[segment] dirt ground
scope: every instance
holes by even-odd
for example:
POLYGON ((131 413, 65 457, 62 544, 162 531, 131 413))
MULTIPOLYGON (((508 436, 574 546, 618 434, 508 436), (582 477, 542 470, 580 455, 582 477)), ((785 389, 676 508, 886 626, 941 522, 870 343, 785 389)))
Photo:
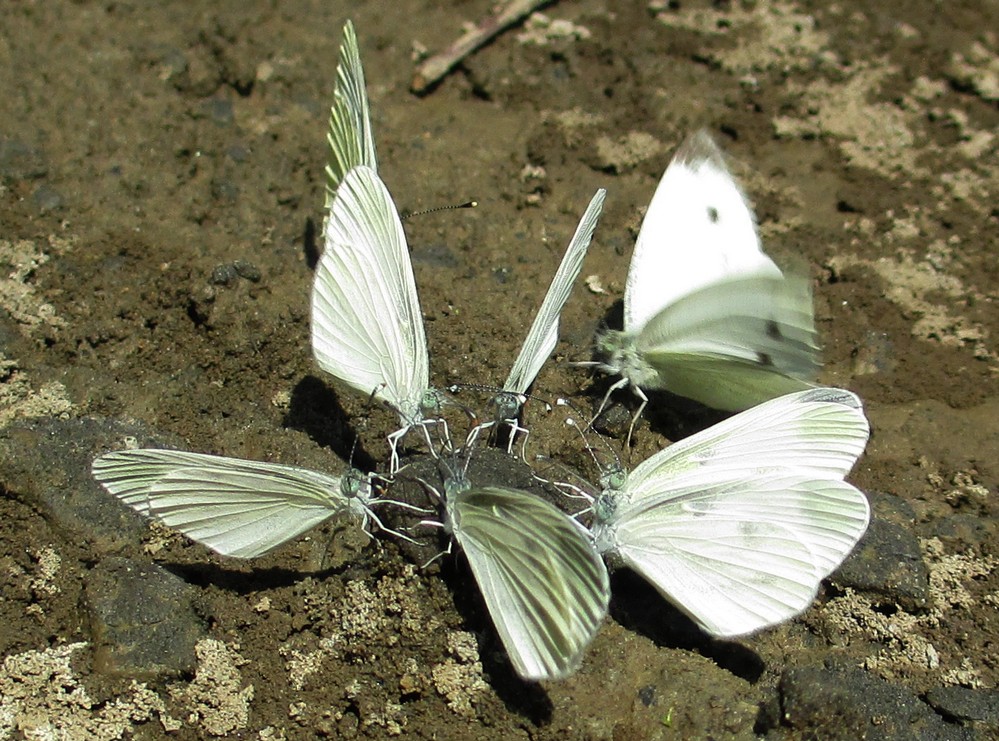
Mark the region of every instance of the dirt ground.
MULTIPOLYGON (((999 733, 999 573, 999 424, 999 210, 999 7, 988 0, 941 5, 913 2, 555 3, 486 46, 423 98, 408 92, 419 51, 439 52, 493 11, 490 1, 68 2, 6 2, 0 12, 0 376, 0 655, 0 738, 501 738, 988 738, 999 733), (401 209, 418 210, 477 198, 479 208, 414 217, 406 225, 426 325, 433 384, 502 382, 579 217, 597 187, 609 193, 582 275, 563 316, 562 342, 534 389, 590 410, 607 383, 566 362, 589 359, 594 331, 615 321, 640 217, 676 144, 700 126, 716 135, 753 200, 766 250, 782 265, 804 265, 812 276, 826 381, 862 395, 873 437, 850 480, 871 495, 876 524, 853 565, 828 581, 812 610, 784 625, 735 642, 710 641, 636 577, 616 573, 611 613, 576 676, 561 682, 526 685, 509 668, 464 563, 448 558, 423 571, 388 539, 369 544, 349 523, 334 523, 253 563, 234 561, 130 516, 88 479, 91 457, 133 439, 341 472, 359 433, 354 462, 383 464, 393 418, 321 376, 309 353, 309 294, 322 214, 326 124, 342 23, 350 17, 357 28, 373 111, 380 172, 401 209)), ((632 465, 706 419, 657 397, 624 460, 632 465)), ((531 452, 595 475, 579 437, 556 416, 531 412, 531 452)))

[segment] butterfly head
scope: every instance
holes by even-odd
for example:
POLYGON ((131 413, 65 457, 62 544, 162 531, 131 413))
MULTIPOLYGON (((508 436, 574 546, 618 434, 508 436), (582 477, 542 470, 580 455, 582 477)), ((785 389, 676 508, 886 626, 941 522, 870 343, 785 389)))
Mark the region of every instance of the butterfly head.
POLYGON ((627 482, 627 471, 619 464, 614 464, 600 475, 600 485, 602 492, 596 499, 593 505, 594 519, 596 523, 605 523, 612 519, 627 482))
POLYGON ((424 391, 419 403, 419 409, 421 414, 424 419, 438 417, 442 413, 442 409, 448 399, 439 389, 429 388, 424 391))
POLYGON ((618 493, 625 487, 627 480, 627 473, 623 467, 619 464, 614 464, 601 474, 600 481, 601 488, 606 492, 618 493))
POLYGON ((595 354, 599 359, 596 365, 599 371, 627 379, 629 385, 634 387, 655 386, 655 381, 658 377, 658 372, 644 357, 636 342, 637 338, 636 333, 616 330, 605 330, 597 335, 595 342, 595 354))
POLYGON ((493 408, 495 412, 495 420, 500 421, 511 419, 516 419, 519 412, 526 399, 525 395, 505 391, 501 391, 490 399, 490 404, 493 408))

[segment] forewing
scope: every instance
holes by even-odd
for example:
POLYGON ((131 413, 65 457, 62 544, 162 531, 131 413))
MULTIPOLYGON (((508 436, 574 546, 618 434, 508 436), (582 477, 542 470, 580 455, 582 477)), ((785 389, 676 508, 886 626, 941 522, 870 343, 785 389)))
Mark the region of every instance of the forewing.
POLYGON ((810 285, 806 279, 797 276, 775 277, 756 275, 729 279, 713 284, 687 296, 663 310, 649 321, 639 334, 636 345, 644 362, 656 369, 659 379, 657 386, 716 408, 737 411, 778 395, 809 387, 820 366, 816 342, 810 285), (705 369, 713 371, 714 377, 698 382, 698 373, 705 369), (724 374, 727 362, 731 368, 731 378, 719 383, 717 375, 724 374), (767 378, 773 376, 773 389, 768 391, 767 378))
POLYGON ((223 555, 247 558, 259 556, 305 532, 338 512, 348 509, 363 511, 363 499, 348 498, 341 492, 342 477, 335 477, 292 466, 173 451, 145 449, 120 451, 99 456, 93 464, 93 475, 107 490, 141 513, 153 517, 223 555))
POLYGON ((522 395, 533 382, 545 361, 553 352, 558 339, 560 313, 570 294, 572 286, 581 269, 584 258, 601 212, 606 193, 605 189, 599 189, 591 200, 566 251, 548 291, 508 377, 503 387, 504 391, 522 395))
POLYGON ((734 636, 750 633, 793 617, 811 604, 822 579, 838 566, 859 540, 868 525, 869 509, 865 495, 847 483, 832 479, 816 479, 809 473, 790 469, 777 475, 755 472, 733 476, 724 481, 710 479, 681 488, 669 500, 631 509, 605 526, 611 528, 615 551, 626 564, 643 575, 667 598, 713 636, 734 636))
POLYGON ((112 452, 97 457, 92 464, 92 474, 108 491, 143 515, 149 515, 148 495, 153 483, 177 468, 205 466, 220 461, 238 463, 237 459, 221 458, 217 456, 181 451, 162 449, 135 449, 112 452))
POLYGON ((330 159, 325 169, 327 177, 325 210, 328 211, 337 189, 348 172, 355 166, 365 165, 377 171, 376 154, 363 73, 356 35, 352 23, 348 20, 344 26, 339 58, 333 104, 330 113, 328 139, 330 150, 330 159))
POLYGON ((639 330, 655 315, 688 294, 713 283, 743 274, 762 274, 779 278, 780 270, 762 251, 753 215, 742 191, 727 169, 721 152, 706 131, 698 131, 684 142, 665 171, 645 215, 629 269, 624 302, 624 329, 629 332, 639 330))
POLYGON ((401 222, 390 195, 374 170, 361 165, 348 172, 333 201, 326 233, 326 248, 318 264, 312 296, 312 348, 320 368, 364 394, 372 394, 396 408, 408 423, 415 418, 421 398, 428 386, 428 365, 425 335, 413 272, 401 222))
POLYGON ((452 506, 454 534, 465 554, 505 648, 518 675, 528 680, 565 678, 578 668, 583 652, 595 636, 607 612, 610 585, 604 565, 580 527, 552 505, 524 491, 493 487, 470 489, 457 494, 452 506))
POLYGON ((848 391, 823 386, 778 397, 733 416, 667 447, 639 464, 627 477, 627 500, 638 507, 651 500, 668 499, 676 489, 700 484, 707 476, 721 480, 752 470, 777 472, 788 468, 806 472, 817 478, 841 479, 850 471, 865 447, 869 436, 869 427, 860 399, 848 391))

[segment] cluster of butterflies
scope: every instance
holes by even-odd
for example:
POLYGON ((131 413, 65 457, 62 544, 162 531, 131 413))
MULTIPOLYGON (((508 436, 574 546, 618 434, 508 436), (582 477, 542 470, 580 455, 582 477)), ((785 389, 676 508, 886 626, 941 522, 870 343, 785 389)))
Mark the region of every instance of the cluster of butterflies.
POLYGON ((312 349, 319 366, 339 382, 394 409, 401 426, 388 436, 391 454, 387 477, 351 469, 338 477, 291 466, 160 449, 123 450, 102 455, 93 462, 93 476, 122 502, 226 556, 258 557, 343 511, 382 526, 373 506, 393 502, 375 494, 379 482, 403 475, 398 450, 407 431, 418 431, 441 463, 443 526, 462 549, 515 671, 526 680, 557 679, 573 673, 607 613, 611 590, 605 561, 633 568, 710 635, 724 637, 745 635, 788 619, 810 606, 822 580, 841 564, 866 530, 870 512, 865 495, 844 480, 867 444, 869 430, 860 399, 849 391, 815 386, 809 380, 818 368, 809 282, 783 274, 762 251, 750 208, 710 137, 699 132, 682 145, 658 186, 641 228, 627 281, 623 331, 607 331, 597 338, 598 369, 621 376, 608 392, 629 385, 646 405, 645 389, 664 389, 722 410, 744 411, 656 453, 628 473, 618 464, 605 471, 584 515, 571 516, 527 490, 469 483, 464 464, 480 429, 509 423, 511 445, 528 388, 557 343, 560 312, 579 271, 604 201, 603 189, 594 194, 508 377, 493 399, 495 416, 474 428, 457 452, 452 446, 441 411, 449 396, 430 387, 425 333, 407 244, 396 206, 379 176, 356 35, 349 21, 345 26, 330 121, 324 246, 312 292, 312 349))

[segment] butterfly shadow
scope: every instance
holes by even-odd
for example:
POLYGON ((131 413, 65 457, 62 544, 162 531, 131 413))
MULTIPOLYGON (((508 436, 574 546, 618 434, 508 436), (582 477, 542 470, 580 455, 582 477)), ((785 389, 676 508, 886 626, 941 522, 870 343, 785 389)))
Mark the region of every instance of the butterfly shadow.
POLYGON ((654 588, 638 575, 627 569, 615 570, 612 576, 612 599, 610 607, 610 614, 616 622, 647 637, 661 647, 694 651, 713 660, 718 666, 751 683, 758 681, 765 669, 765 664, 758 654, 739 643, 712 638, 699 629, 696 624, 662 597, 654 588))
POLYGON ((293 388, 289 408, 282 422, 283 426, 304 432, 320 446, 331 449, 339 458, 362 470, 368 471, 376 469, 377 461, 373 456, 361 447, 356 429, 350 424, 348 415, 340 403, 336 394, 321 380, 312 376, 306 376, 293 388))
POLYGON ((676 441, 706 429, 731 416, 732 413, 713 409, 695 401, 664 391, 646 390, 649 401, 643 413, 651 430, 661 434, 672 441, 676 441))
POLYGON ((357 578, 367 570, 351 564, 330 568, 299 570, 282 566, 260 566, 256 559, 240 560, 234 559, 220 562, 210 558, 199 562, 157 561, 157 565, 190 585, 201 588, 212 586, 241 596, 293 586, 307 578, 312 578, 320 581, 330 578, 346 579, 357 578))
POLYGON ((315 221, 310 217, 305 219, 302 235, 302 251, 309 269, 314 271, 321 256, 322 252, 318 244, 318 240, 317 236, 319 232, 315 221))

